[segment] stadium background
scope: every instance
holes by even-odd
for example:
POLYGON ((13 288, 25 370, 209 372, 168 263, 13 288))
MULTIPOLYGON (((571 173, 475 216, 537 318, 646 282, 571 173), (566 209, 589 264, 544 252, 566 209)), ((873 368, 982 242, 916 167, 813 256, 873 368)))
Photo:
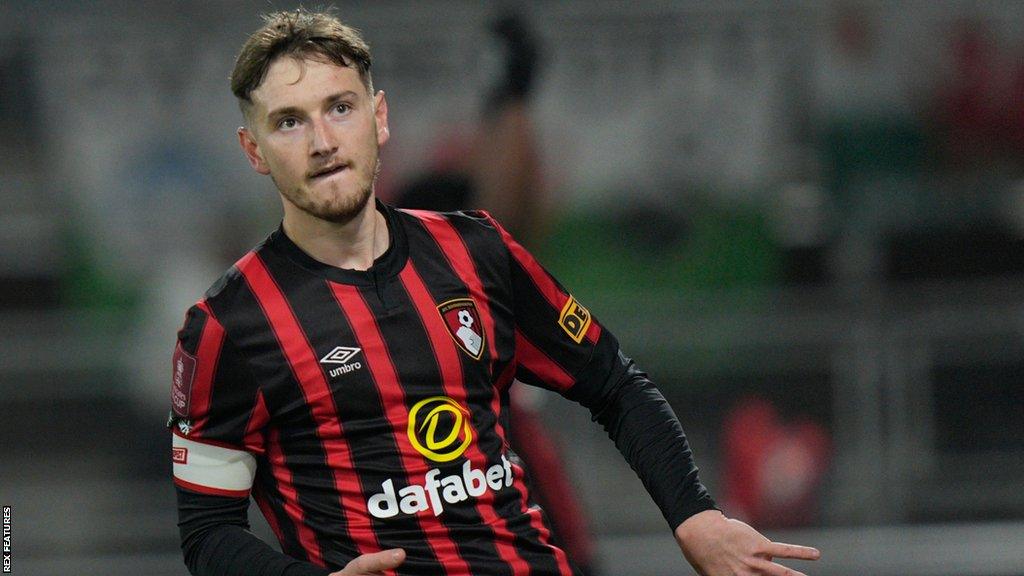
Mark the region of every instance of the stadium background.
MULTIPOLYGON (((552 233, 535 252, 610 327, 671 400, 690 436, 706 482, 721 499, 734 466, 757 468, 765 486, 804 486, 798 505, 784 506, 759 524, 770 537, 821 547, 824 560, 803 568, 815 575, 1024 575, 1024 103, 1024 2, 880 1, 865 2, 528 2, 521 5, 546 49, 532 111, 548 179, 552 233), (738 405, 769 407, 747 437, 790 438, 796 448, 771 463, 728 461, 738 405), (801 453, 797 429, 805 424, 824 434, 829 448, 801 453)), ((291 7, 291 2, 11 2, 0 4, 0 359, 0 503, 12 507, 14 574, 182 575, 164 427, 171 346, 183 311, 221 271, 276 224, 279 205, 270 183, 250 171, 234 141, 239 117, 226 81, 236 51, 262 11, 291 7)), ((471 130, 492 68, 486 26, 498 8, 483 2, 342 2, 339 15, 365 31, 375 53, 374 80, 390 100, 392 138, 385 153, 382 195, 426 165, 439 140, 471 130)), ((635 477, 586 413, 553 396, 541 404, 590 513, 607 574, 652 575, 688 573, 666 527, 635 477)), ((793 497, 768 490, 760 500, 793 497)))

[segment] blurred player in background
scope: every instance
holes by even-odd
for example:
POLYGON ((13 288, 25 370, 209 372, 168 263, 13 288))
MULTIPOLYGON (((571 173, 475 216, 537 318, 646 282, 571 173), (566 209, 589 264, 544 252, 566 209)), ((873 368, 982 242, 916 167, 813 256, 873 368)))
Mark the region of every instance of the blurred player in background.
POLYGON ((370 51, 358 32, 329 15, 299 11, 273 14, 244 44, 231 79, 246 122, 237 135, 254 170, 273 178, 285 208, 281 227, 234 265, 188 312, 173 357, 172 413, 173 457, 183 551, 191 573, 199 575, 523 574, 568 576, 574 572, 565 553, 550 542, 550 531, 528 495, 521 470, 508 448, 508 389, 514 379, 556 391, 590 409, 637 473, 667 520, 685 557, 702 575, 799 574, 771 561, 775 558, 818 558, 813 548, 770 542, 750 527, 722 515, 699 480, 682 428, 662 395, 619 349, 618 342, 486 212, 446 214, 396 209, 373 198, 379 149, 390 138, 385 94, 372 91, 370 51), (252 495, 283 547, 278 553, 247 531, 246 509, 252 495))
POLYGON ((480 124, 468 143, 451 138, 442 141, 435 152, 433 166, 398 190, 396 203, 402 207, 447 211, 461 210, 471 206, 483 206, 524 244, 530 245, 539 241, 545 231, 544 188, 537 141, 532 124, 529 101, 536 89, 540 54, 538 42, 521 15, 510 13, 493 22, 489 29, 498 44, 500 67, 492 85, 486 90, 480 124))

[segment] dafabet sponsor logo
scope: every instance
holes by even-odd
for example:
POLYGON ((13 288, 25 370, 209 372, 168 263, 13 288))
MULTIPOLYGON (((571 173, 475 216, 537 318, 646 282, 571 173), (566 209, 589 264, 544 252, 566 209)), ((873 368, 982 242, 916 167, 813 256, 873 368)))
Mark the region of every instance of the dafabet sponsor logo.
MULTIPOLYGON (((475 468, 468 458, 457 472, 442 476, 442 469, 434 467, 426 472, 421 483, 413 483, 397 489, 392 478, 381 483, 381 491, 368 499, 367 506, 371 515, 378 518, 390 518, 402 514, 411 515, 429 511, 436 517, 443 512, 446 504, 454 504, 482 496, 489 490, 497 491, 512 486, 514 479, 511 462, 503 454, 500 462, 486 468, 475 468)), ((410 409, 407 431, 409 442, 415 450, 429 460, 444 463, 451 462, 463 455, 474 439, 469 411, 448 396, 436 396, 419 401, 410 409)))

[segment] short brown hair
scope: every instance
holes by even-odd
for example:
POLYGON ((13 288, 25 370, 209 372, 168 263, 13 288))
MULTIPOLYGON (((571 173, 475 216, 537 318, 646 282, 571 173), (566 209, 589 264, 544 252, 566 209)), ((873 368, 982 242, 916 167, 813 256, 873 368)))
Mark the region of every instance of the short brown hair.
POLYGON ((302 8, 291 11, 284 11, 263 15, 264 25, 249 36, 238 55, 231 77, 231 90, 238 99, 241 110, 247 118, 252 104, 251 94, 263 81, 272 63, 281 56, 321 58, 336 65, 355 68, 368 92, 372 94, 372 81, 370 72, 371 58, 369 47, 358 30, 347 25, 328 12, 310 12, 302 8))

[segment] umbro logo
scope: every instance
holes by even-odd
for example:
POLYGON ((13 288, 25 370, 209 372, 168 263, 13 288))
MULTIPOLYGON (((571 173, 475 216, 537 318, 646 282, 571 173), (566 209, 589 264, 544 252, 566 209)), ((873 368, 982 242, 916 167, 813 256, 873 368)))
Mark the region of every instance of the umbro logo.
POLYGON ((326 364, 335 364, 339 365, 328 372, 329 376, 333 377, 350 372, 362 368, 362 362, 351 360, 362 350, 357 347, 349 347, 337 346, 321 359, 319 363, 326 364))
POLYGON ((330 364, 347 364, 351 358, 362 350, 358 348, 337 346, 320 360, 321 363, 330 364))

